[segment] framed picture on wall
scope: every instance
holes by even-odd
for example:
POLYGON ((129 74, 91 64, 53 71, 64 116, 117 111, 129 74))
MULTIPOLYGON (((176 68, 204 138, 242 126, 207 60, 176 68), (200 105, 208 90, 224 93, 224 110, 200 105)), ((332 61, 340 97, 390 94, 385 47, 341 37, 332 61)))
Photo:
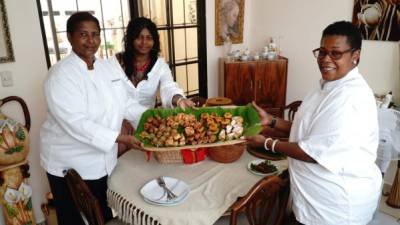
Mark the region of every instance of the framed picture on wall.
POLYGON ((353 19, 353 24, 357 25, 362 33, 363 39, 368 40, 398 41, 400 40, 400 0, 354 0, 353 19))
POLYGON ((244 12, 244 8, 245 0, 215 0, 215 42, 217 46, 222 45, 224 41, 229 37, 232 43, 243 43, 243 34, 244 12))
POLYGON ((10 62, 14 62, 14 57, 12 45, 9 30, 7 16, 4 0, 0 0, 0 63, 10 62))

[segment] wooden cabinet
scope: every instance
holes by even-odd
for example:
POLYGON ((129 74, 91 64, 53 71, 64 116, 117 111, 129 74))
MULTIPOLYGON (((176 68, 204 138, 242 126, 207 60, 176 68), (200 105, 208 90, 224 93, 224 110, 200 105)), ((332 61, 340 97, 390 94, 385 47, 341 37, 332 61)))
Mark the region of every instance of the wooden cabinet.
POLYGON ((241 61, 230 62, 220 59, 219 95, 232 99, 233 103, 237 105, 245 105, 253 100, 264 109, 273 114, 278 116, 282 116, 285 105, 287 80, 287 71, 288 59, 282 57, 276 60, 265 60, 241 62, 241 61))

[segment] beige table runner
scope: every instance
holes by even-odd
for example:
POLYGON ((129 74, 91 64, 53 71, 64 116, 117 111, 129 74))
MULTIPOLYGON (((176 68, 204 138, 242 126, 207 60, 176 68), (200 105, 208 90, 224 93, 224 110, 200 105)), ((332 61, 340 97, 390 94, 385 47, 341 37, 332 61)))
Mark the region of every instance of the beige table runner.
POLYGON ((234 163, 226 164, 219 163, 206 159, 206 160, 192 165, 178 164, 161 164, 153 159, 149 162, 146 161, 143 152, 131 150, 119 158, 117 166, 109 178, 109 183, 108 198, 110 206, 117 211, 118 216, 126 223, 136 225, 151 225, 155 224, 170 225, 211 225, 220 218, 223 214, 239 196, 245 195, 252 186, 263 177, 255 175, 247 171, 247 164, 255 158, 245 151, 240 159, 234 163), (139 192, 144 185, 151 180, 161 176, 170 176, 184 181, 190 186, 191 190, 187 199, 179 205, 173 206, 156 206, 145 202, 139 192))

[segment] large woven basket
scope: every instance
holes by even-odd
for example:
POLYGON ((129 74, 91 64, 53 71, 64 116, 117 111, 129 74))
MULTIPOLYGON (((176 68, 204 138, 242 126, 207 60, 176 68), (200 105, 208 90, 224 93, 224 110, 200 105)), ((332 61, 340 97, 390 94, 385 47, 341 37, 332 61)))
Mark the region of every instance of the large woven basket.
POLYGON ((183 158, 181 152, 182 151, 173 150, 175 151, 170 151, 154 152, 154 155, 156 159, 159 163, 167 164, 174 163, 181 163, 183 162, 183 158))
POLYGON ((225 163, 230 163, 235 161, 239 159, 243 153, 246 147, 246 143, 242 143, 240 144, 211 147, 208 150, 208 157, 213 160, 218 162, 225 163))

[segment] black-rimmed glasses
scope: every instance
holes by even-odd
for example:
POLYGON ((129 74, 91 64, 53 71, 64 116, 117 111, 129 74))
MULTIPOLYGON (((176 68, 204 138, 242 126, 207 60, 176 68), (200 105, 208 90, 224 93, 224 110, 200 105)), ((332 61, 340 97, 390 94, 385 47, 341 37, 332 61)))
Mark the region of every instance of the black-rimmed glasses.
POLYGON ((339 60, 343 55, 344 54, 348 52, 354 51, 356 49, 352 48, 344 51, 339 51, 335 50, 329 51, 325 49, 321 48, 317 48, 312 51, 315 57, 318 59, 324 58, 327 55, 329 55, 331 59, 335 60, 339 60))

